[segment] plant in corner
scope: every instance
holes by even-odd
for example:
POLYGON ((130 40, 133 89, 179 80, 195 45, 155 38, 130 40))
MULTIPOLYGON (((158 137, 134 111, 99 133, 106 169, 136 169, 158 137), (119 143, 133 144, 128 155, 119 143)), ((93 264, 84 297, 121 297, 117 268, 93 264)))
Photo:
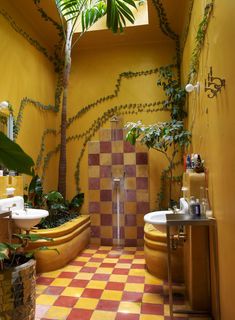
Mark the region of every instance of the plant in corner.
POLYGON ((174 179, 173 173, 175 166, 175 160, 178 153, 188 146, 191 140, 191 133, 184 129, 182 121, 173 120, 166 122, 161 122, 151 125, 143 125, 140 120, 136 123, 131 122, 127 123, 126 127, 128 130, 126 137, 127 141, 134 145, 139 137, 140 138, 140 142, 148 147, 156 150, 160 152, 164 155, 167 160, 169 164, 167 171, 169 173, 167 177, 169 182, 169 196, 168 207, 172 207, 172 203, 175 201, 172 198, 172 187, 174 179))
POLYGON ((32 179, 27 190, 28 194, 24 195, 24 199, 28 207, 45 209, 49 211, 49 216, 42 219, 40 223, 36 226, 40 229, 44 229, 53 228, 61 225, 79 216, 81 208, 83 204, 84 200, 84 193, 79 193, 73 197, 71 201, 65 200, 59 191, 51 191, 47 193, 43 193, 43 188, 41 180, 39 176, 35 175, 32 179))
MULTIPOLYGON (((1 242, 0 247, 0 319, 34 320, 35 314, 35 260, 32 259, 34 252, 24 252, 24 249, 27 245, 29 240, 32 241, 37 241, 43 239, 41 237, 29 234, 19 234, 13 236, 21 243, 13 243, 1 242)), ((33 170, 32 168, 34 164, 33 160, 23 151, 19 145, 7 138, 7 136, 0 132, 0 163, 9 169, 16 170, 20 173, 33 174, 33 170)), ((36 250, 48 250, 47 247, 42 246, 36 250)))

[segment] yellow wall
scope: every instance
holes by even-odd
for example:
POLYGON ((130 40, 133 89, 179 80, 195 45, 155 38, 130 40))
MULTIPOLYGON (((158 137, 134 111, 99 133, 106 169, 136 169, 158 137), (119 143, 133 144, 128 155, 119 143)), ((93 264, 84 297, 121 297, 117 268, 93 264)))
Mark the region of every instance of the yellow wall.
MULTIPOLYGON (((69 112, 68 117, 73 116, 78 110, 99 98, 113 93, 118 75, 123 72, 128 71, 140 71, 152 69, 172 63, 175 52, 174 42, 163 42, 161 43, 123 46, 117 47, 112 46, 87 50, 77 50, 73 53, 71 78, 69 96, 69 112)), ((141 103, 159 101, 164 98, 163 93, 161 88, 157 87, 156 82, 158 74, 151 75, 122 80, 120 91, 118 97, 103 103, 90 110, 87 114, 72 124, 68 130, 68 136, 83 132, 89 128, 94 120, 109 108, 118 105, 132 103, 141 103)), ((161 170, 167 166, 163 156, 151 149, 149 158, 150 168, 150 181, 151 209, 156 208, 156 195, 159 190, 161 170)), ((78 142, 71 142, 67 145, 68 151, 68 175, 67 179, 68 191, 68 197, 70 198, 75 194, 74 173, 77 160, 82 146, 82 141, 78 142)), ((123 122, 142 120, 145 124, 169 120, 169 113, 165 112, 158 112, 154 113, 142 113, 138 115, 124 115, 123 122)), ((82 191, 85 192, 85 203, 82 209, 83 212, 87 212, 87 208, 88 200, 86 196, 88 193, 88 159, 87 148, 81 163, 80 172, 81 181, 80 186, 82 191)), ((110 128, 110 122, 105 123, 105 127, 110 128)), ((98 133, 93 137, 93 141, 98 139, 98 133)))
MULTIPOLYGON (((234 20, 235 22, 235 2, 228 0, 217 0, 215 3, 213 14, 211 19, 200 59, 200 66, 198 76, 201 86, 201 90, 198 96, 193 93, 189 94, 188 105, 189 116, 188 127, 192 129, 192 152, 201 154, 209 173, 209 187, 210 199, 214 216, 216 217, 218 224, 218 234, 219 256, 221 309, 221 320, 230 320, 235 319, 234 299, 234 294, 235 278, 234 273, 235 257, 234 253, 235 241, 234 233, 235 227, 234 203, 235 181, 235 167, 234 163, 235 151, 233 144, 235 139, 235 115, 234 102, 235 98, 234 83, 235 69, 234 65, 235 45, 234 39, 235 35, 234 20), (204 91, 204 81, 207 77, 210 66, 212 66, 214 75, 226 79, 226 88, 219 93, 217 98, 209 99, 204 91)), ((195 37, 198 26, 202 18, 205 2, 204 0, 194 1, 194 6, 190 28, 183 56, 182 72, 184 84, 186 84, 189 68, 189 62, 195 43, 195 37)))
MULTIPOLYGON (((0 101, 7 100, 13 105, 14 115, 17 116, 21 100, 25 97, 38 101, 45 105, 54 104, 54 95, 56 79, 52 63, 40 52, 30 44, 18 33, 14 30, 2 15, 0 15, 0 68, 1 72, 0 83, 0 101)), ((53 112, 43 111, 31 104, 27 104, 23 112, 23 116, 19 134, 16 142, 20 144, 23 149, 36 161, 40 148, 42 134, 44 129, 55 127, 56 116, 53 112)), ((6 10, 8 14, 12 17, 15 23, 34 39, 40 38, 17 12, 8 0, 2 0, 0 8, 6 10)), ((51 170, 47 172, 46 188, 56 188, 56 177, 57 173, 51 170)), ((55 144, 55 137, 49 137, 46 141, 46 148, 52 148, 55 144)), ((29 181, 30 177, 25 177, 25 181, 29 181)))

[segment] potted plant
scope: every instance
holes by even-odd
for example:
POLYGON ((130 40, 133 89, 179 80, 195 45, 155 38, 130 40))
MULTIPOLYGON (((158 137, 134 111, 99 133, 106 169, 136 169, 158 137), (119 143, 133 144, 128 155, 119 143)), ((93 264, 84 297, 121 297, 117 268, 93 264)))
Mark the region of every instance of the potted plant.
POLYGON ((4 242, 0 243, 0 286, 2 290, 0 292, 0 319, 34 320, 35 314, 35 303, 36 267, 36 262, 33 258, 35 251, 48 250, 49 248, 44 246, 40 246, 36 250, 24 252, 24 249, 27 247, 28 241, 34 242, 42 239, 51 240, 34 234, 15 234, 12 236, 20 242, 14 243, 10 243, 4 242))
POLYGON ((167 173, 167 178, 169 181, 169 198, 168 207, 172 207, 174 201, 172 198, 172 186, 174 179, 173 172, 175 168, 175 160, 178 153, 188 146, 191 140, 191 134, 188 130, 184 130, 183 121, 171 120, 173 121, 161 122, 150 125, 143 125, 141 121, 139 121, 136 123, 131 122, 127 123, 126 127, 128 130, 126 137, 126 140, 130 142, 131 144, 135 144, 136 140, 140 138, 141 143, 145 145, 149 148, 155 149, 163 154, 168 161, 169 165, 166 171, 167 173))
MULTIPOLYGON (((24 252, 25 247, 27 247, 28 241, 37 241, 40 239, 44 239, 41 236, 28 234, 17 234, 13 237, 18 241, 14 243, 0 242, 0 319, 34 320, 35 310, 35 261, 33 258, 34 251, 24 252)), ((25 173, 31 175, 34 173, 33 168, 34 163, 30 156, 29 156, 23 151, 19 145, 12 141, 4 134, 0 131, 0 163, 9 169, 15 170, 21 173, 25 173)), ((48 250, 46 246, 37 247, 37 251, 48 250)))

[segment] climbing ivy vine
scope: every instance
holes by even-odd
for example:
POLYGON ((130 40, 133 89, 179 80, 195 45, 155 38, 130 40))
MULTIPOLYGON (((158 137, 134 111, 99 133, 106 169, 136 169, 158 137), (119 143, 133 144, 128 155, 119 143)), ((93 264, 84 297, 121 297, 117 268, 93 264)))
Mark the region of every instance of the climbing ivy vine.
POLYGON ((211 19, 212 13, 213 11, 214 1, 212 1, 205 6, 203 17, 198 27, 195 39, 195 45, 192 54, 190 64, 190 68, 188 76, 188 82, 194 82, 198 73, 199 68, 199 64, 201 51, 203 47, 206 34, 209 23, 211 19))

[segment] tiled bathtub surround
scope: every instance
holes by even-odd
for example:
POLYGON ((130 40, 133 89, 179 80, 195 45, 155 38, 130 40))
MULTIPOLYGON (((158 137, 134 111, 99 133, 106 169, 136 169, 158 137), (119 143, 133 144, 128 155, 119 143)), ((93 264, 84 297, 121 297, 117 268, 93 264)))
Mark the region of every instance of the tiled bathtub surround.
MULTIPOLYGON (((146 270, 143 250, 132 247, 125 247, 120 252, 110 247, 90 247, 74 260, 62 269, 40 275, 37 280, 36 320, 169 320, 169 311, 167 291, 162 280, 157 279, 146 270)), ((184 304, 183 296, 178 294, 173 297, 176 304, 184 304)), ((174 317, 175 320, 182 319, 181 317, 174 317)))
POLYGON ((147 149, 138 142, 134 147, 128 142, 124 141, 124 130, 121 128, 100 129, 99 141, 93 141, 88 143, 89 187, 89 212, 91 215, 91 238, 92 243, 104 245, 113 245, 117 239, 117 188, 115 188, 113 178, 120 178, 120 183, 119 187, 120 195, 119 207, 120 213, 120 235, 122 244, 129 246, 143 245, 143 228, 144 224, 143 217, 149 210, 148 171, 148 156, 147 149))

